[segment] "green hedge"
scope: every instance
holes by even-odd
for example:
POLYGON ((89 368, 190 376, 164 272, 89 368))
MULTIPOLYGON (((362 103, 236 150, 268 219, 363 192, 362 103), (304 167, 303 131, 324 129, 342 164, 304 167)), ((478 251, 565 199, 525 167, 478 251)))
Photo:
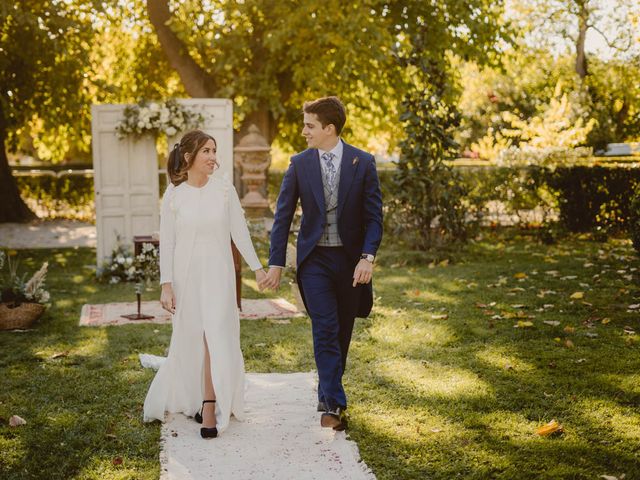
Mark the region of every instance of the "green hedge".
MULTIPOLYGON (((617 232, 629 230, 632 215, 631 202, 632 195, 640 183, 640 169, 631 164, 608 165, 582 165, 558 168, 554 170, 533 167, 516 169, 492 166, 457 166, 468 191, 465 201, 470 217, 483 218, 488 201, 501 201, 508 213, 531 209, 541 205, 558 211, 561 225, 569 231, 578 232, 594 231, 617 232)), ((32 208, 36 208, 41 216, 52 218, 69 218, 90 221, 95 220, 93 181, 91 177, 73 176, 55 177, 45 176, 21 177, 16 178, 22 195, 32 208)), ((270 170, 268 177, 268 189, 270 205, 274 208, 284 173, 284 170, 270 170)), ((394 169, 379 169, 383 199, 392 196, 394 169)), ((161 192, 165 189, 166 180, 164 175, 160 175, 161 192)), ((393 218, 386 218, 389 223, 393 218)))
POLYGON ((65 176, 59 177, 40 175, 36 176, 16 176, 16 181, 22 197, 29 206, 40 218, 63 218, 91 222, 95 221, 93 176, 65 176))
POLYGON ((546 180, 551 189, 557 192, 558 205, 561 223, 570 231, 576 232, 599 231, 628 231, 631 214, 631 198, 636 188, 640 183, 640 168, 634 168, 630 166, 619 166, 613 167, 597 166, 585 166, 563 167, 550 172, 546 172, 546 180))

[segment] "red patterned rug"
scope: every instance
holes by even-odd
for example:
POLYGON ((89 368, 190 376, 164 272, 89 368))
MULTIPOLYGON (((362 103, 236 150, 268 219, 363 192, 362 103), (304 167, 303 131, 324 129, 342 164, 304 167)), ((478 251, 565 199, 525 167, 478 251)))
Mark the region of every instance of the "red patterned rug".
MULTIPOLYGON (((155 323, 162 324, 171 322, 170 314, 163 309, 158 301, 143 301, 141 305, 141 314, 150 315, 155 318, 143 320, 132 320, 121 317, 124 315, 137 313, 137 304, 133 302, 127 302, 100 304, 86 304, 82 307, 79 325, 86 326, 119 325, 137 323, 155 323)), ((275 299, 243 299, 240 319, 287 319, 304 315, 296 306, 281 298, 275 299)))

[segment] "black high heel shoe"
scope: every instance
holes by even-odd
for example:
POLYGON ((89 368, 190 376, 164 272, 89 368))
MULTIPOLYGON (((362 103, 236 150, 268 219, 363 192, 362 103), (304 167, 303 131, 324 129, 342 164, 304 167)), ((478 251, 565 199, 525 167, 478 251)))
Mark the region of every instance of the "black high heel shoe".
MULTIPOLYGON (((206 427, 201 427, 200 432, 202 438, 216 438, 218 433, 217 427, 208 428, 206 427)), ((194 418, 197 423, 203 423, 202 413, 205 403, 216 403, 216 400, 204 400, 202 403, 202 407, 200 412, 197 412, 194 416, 194 418)))

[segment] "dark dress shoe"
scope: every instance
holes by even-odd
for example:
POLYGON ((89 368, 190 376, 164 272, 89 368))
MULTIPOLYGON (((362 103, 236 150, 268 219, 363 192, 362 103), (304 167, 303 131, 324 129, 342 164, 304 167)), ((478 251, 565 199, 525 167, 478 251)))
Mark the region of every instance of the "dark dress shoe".
POLYGON ((321 416, 321 426, 327 428, 332 428, 337 431, 341 431, 347 429, 347 421, 346 414, 343 408, 337 407, 336 409, 330 410, 325 411, 321 416))
POLYGON ((317 407, 317 412, 323 412, 327 411, 327 407, 325 402, 323 401, 319 401, 317 407))

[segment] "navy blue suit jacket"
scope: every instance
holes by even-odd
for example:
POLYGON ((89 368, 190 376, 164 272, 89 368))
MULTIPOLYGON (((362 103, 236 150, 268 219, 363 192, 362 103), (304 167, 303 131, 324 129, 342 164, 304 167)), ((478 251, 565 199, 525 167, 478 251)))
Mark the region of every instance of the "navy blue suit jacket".
MULTIPOLYGON (((307 149, 291 158, 289 167, 284 177, 278 198, 271 238, 269 265, 285 266, 286 248, 290 227, 299 199, 302 207, 302 217, 297 243, 297 271, 319 241, 323 232, 326 220, 325 200, 318 149, 307 149)), ((340 173, 337 214, 339 234, 345 250, 352 260, 354 269, 362 253, 376 254, 382 238, 382 198, 375 163, 375 157, 344 142, 340 173)), ((361 287, 365 289, 361 298, 358 316, 365 317, 370 313, 373 303, 371 282, 361 287)), ((300 288, 303 299, 305 292, 300 288)))

